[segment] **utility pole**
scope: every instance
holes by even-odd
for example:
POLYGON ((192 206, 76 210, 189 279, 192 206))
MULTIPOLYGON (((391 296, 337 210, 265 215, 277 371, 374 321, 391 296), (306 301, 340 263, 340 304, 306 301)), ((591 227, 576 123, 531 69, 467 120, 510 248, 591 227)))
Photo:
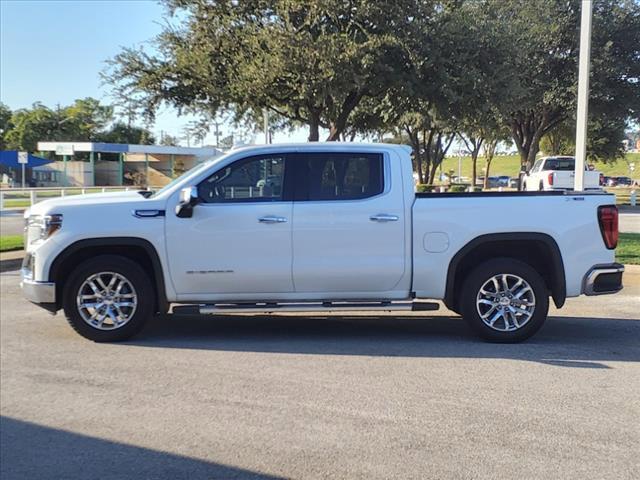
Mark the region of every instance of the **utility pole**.
POLYGON ((219 127, 221 124, 222 123, 216 121, 212 124, 214 124, 215 128, 216 148, 219 148, 219 144, 220 132, 219 127))
POLYGON ((265 144, 269 144, 271 143, 270 139, 269 130, 269 113, 267 108, 263 108, 263 119, 264 123, 263 127, 265 136, 265 144))
POLYGON ((587 126, 588 116, 589 81, 592 13, 592 0, 582 0, 581 5, 581 15, 580 38, 579 61, 578 94, 577 101, 576 144, 576 151, 574 185, 574 191, 580 191, 584 190, 584 177, 586 158, 587 126))

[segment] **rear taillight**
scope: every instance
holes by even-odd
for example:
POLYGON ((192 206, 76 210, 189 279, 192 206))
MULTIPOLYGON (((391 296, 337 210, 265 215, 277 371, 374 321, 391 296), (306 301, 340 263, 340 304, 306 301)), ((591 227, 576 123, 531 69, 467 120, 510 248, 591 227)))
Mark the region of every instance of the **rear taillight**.
POLYGON ((549 185, 553 185, 554 183, 554 175, 553 173, 549 173, 548 176, 548 183, 549 185))
POLYGON ((618 208, 614 205, 606 205, 598 207, 598 219, 600 228, 604 243, 608 249, 615 249, 618 242, 618 208))

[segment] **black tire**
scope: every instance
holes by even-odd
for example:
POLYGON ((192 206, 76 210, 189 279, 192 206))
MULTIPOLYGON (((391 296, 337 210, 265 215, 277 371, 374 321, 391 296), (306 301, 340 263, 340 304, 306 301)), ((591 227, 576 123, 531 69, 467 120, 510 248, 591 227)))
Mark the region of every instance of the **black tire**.
POLYGON ((544 191, 544 183, 541 181, 539 185, 539 191, 544 191))
POLYGON ((148 276, 144 270, 136 263, 128 258, 116 255, 102 255, 83 262, 72 271, 63 289, 63 307, 67 321, 75 331, 85 338, 98 342, 115 342, 125 340, 130 338, 139 332, 154 313, 155 294, 148 276), (86 280, 93 275, 101 272, 114 272, 123 276, 134 287, 137 297, 137 304, 134 312, 130 319, 122 326, 108 330, 102 330, 91 325, 84 320, 77 305, 77 296, 81 287, 86 280))
POLYGON ((527 191, 527 186, 526 182, 522 184, 521 192, 522 191, 527 191))
MULTIPOLYGON (((463 317, 474 331, 487 341, 499 343, 516 343, 526 340, 536 333, 543 325, 547 317, 549 305, 549 294, 545 282, 539 273, 526 263, 512 258, 497 258, 483 263, 474 269, 467 277, 463 285, 460 305, 463 317), (476 305, 476 301, 482 286, 493 277, 502 274, 515 275, 528 283, 535 297, 535 306, 530 319, 519 328, 511 331, 502 331, 493 328, 484 322, 478 310, 484 308, 476 305)), ((502 322, 508 322, 502 316, 502 322)))

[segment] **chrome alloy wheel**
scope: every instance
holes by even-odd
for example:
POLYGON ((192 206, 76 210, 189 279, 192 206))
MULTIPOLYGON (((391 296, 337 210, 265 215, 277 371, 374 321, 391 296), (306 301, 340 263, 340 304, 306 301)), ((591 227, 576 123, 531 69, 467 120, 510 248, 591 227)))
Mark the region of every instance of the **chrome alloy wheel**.
POLYGON ((79 313, 86 323, 99 330, 115 330, 125 325, 134 316, 138 302, 137 294, 131 282, 121 274, 113 272, 101 272, 92 275, 83 282, 78 291, 76 301, 79 313))
POLYGON ((503 332, 511 332, 519 329, 529 322, 535 311, 535 295, 531 286, 520 276, 512 274, 499 274, 492 277, 484 283, 477 294, 476 303, 477 311, 483 322, 492 329, 503 332))

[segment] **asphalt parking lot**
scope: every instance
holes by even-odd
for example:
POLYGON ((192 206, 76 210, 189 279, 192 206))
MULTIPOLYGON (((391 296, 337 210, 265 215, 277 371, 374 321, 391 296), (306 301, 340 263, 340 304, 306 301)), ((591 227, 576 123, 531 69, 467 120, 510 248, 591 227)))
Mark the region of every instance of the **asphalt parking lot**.
POLYGON ((21 478, 110 479, 138 478, 199 479, 263 478, 458 479, 640 478, 640 287, 632 287, 617 296, 570 299, 565 310, 555 311, 542 331, 530 342, 517 345, 491 345, 475 339, 461 320, 444 310, 428 317, 405 315, 330 317, 301 316, 216 318, 163 316, 134 340, 120 344, 95 344, 76 336, 60 315, 53 317, 20 299, 17 272, 0 274, 1 432, 0 477, 4 480, 21 478))

